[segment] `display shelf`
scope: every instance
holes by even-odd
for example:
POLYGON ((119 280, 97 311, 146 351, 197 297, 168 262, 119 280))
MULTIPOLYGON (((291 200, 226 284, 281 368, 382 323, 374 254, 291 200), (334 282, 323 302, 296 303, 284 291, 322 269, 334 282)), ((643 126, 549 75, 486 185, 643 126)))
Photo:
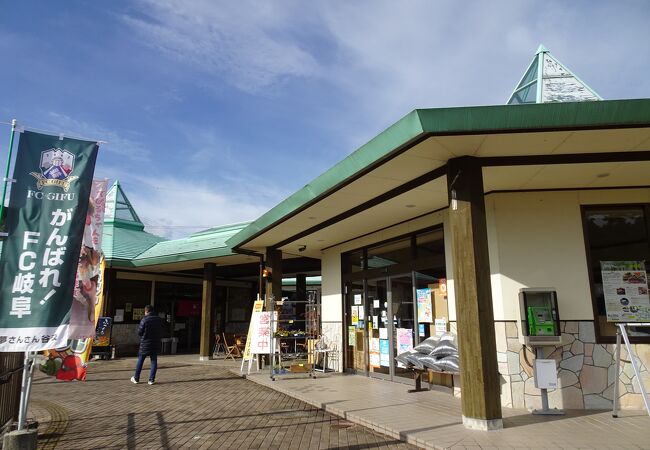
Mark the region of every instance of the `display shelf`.
POLYGON ((320 334, 320 315, 319 306, 316 302, 283 300, 278 302, 271 301, 271 310, 277 313, 271 315, 272 342, 270 348, 275 349, 271 356, 270 373, 271 380, 275 380, 278 376, 301 373, 314 378, 315 354, 315 343, 318 339, 320 334), (293 327, 299 327, 294 331, 293 327))

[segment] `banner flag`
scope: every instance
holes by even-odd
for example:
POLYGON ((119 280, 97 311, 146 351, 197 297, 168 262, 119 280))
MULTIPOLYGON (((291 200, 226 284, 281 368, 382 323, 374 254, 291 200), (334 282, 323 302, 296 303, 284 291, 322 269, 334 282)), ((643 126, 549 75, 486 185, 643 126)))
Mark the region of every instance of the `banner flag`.
POLYGON ((107 185, 107 180, 93 180, 88 206, 82 244, 77 271, 71 312, 69 337, 74 340, 68 341, 68 346, 47 350, 43 353, 48 359, 39 366, 41 371, 58 379, 67 381, 76 380, 85 380, 87 367, 93 343, 97 321, 102 312, 103 306, 102 286, 105 263, 101 249, 101 245, 107 185))
POLYGON ((98 149, 98 143, 25 131, 20 138, 13 178, 17 180, 12 187, 7 225, 8 236, 4 243, 0 265, 0 352, 35 351, 64 346, 70 337, 69 329, 75 280, 93 175, 98 149))
POLYGON ((100 317, 103 307, 103 291, 102 287, 104 279, 106 263, 103 258, 100 265, 100 275, 98 279, 97 292, 97 301, 95 307, 95 315, 97 323, 97 327, 94 338, 70 340, 66 346, 44 351, 45 360, 41 362, 40 368, 41 372, 54 377, 59 380, 68 381, 78 380, 85 381, 87 372, 87 364, 90 359, 91 350, 93 346, 109 346, 112 323, 112 318, 108 317, 100 317))
POLYGON ((93 338, 95 334, 96 319, 101 314, 101 310, 96 314, 96 307, 98 303, 98 287, 101 274, 101 264, 103 257, 101 246, 107 186, 107 180, 93 180, 86 218, 82 244, 75 283, 70 323, 70 338, 75 339, 93 338))

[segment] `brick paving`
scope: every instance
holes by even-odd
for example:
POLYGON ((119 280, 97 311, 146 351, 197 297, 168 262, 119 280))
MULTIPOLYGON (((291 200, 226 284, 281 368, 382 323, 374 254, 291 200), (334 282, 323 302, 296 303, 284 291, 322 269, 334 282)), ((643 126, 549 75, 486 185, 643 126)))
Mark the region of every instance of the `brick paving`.
MULTIPOLYGON (((256 449, 260 448, 291 449, 364 449, 371 448, 394 449, 413 449, 417 448, 340 418, 306 403, 234 375, 224 365, 187 363, 190 357, 160 357, 157 384, 152 386, 142 383, 135 385, 129 382, 135 359, 91 362, 87 382, 57 382, 39 372, 36 376, 28 415, 39 422, 39 449, 177 448, 216 449, 256 449)), ((148 379, 148 364, 140 379, 148 379)))

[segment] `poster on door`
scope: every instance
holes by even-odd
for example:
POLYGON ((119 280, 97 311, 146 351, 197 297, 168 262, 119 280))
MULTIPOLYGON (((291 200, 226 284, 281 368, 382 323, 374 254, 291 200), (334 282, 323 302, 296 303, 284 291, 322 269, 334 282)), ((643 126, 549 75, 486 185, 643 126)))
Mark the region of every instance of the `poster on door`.
MULTIPOLYGON (((398 355, 408 351, 413 348, 413 330, 406 328, 396 328, 397 342, 397 353, 398 355)), ((405 368, 407 366, 398 361, 397 365, 401 368, 405 368)))
POLYGON ((650 322, 650 298, 648 294, 648 286, 646 269, 644 261, 601 261, 601 270, 606 312, 608 322, 650 322))
POLYGON ((418 323, 433 323, 432 298, 432 292, 430 288, 425 288, 423 289, 417 289, 417 301, 418 323))
POLYGON ((388 367, 390 366, 389 355, 389 343, 388 339, 380 339, 379 342, 380 364, 381 366, 388 367))
POLYGON ((359 310, 357 306, 352 306, 351 309, 351 321, 352 325, 357 326, 359 321, 359 310))
POLYGON ((379 368, 381 364, 380 361, 380 347, 379 338, 369 338, 369 362, 370 366, 375 368, 379 368))

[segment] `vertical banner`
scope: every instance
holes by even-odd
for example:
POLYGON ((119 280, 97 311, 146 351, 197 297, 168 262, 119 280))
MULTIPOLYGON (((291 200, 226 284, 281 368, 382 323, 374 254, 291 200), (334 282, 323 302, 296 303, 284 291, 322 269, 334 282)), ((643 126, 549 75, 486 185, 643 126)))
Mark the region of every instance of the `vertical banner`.
POLYGON ((70 322, 70 339, 92 339, 95 334, 97 318, 101 313, 101 306, 98 301, 98 288, 102 274, 102 265, 103 257, 101 246, 107 185, 107 180, 93 180, 86 217, 82 243, 75 282, 70 322))
POLYGON ((102 285, 105 263, 101 249, 101 239, 102 235, 107 184, 107 180, 93 180, 91 192, 89 199, 82 244, 77 270, 71 313, 69 337, 73 340, 63 347, 58 347, 54 350, 45 350, 45 356, 49 359, 41 365, 41 371, 58 379, 67 381, 76 380, 85 380, 87 363, 89 360, 94 338, 96 333, 97 319, 102 313, 103 306, 102 285))
POLYGON ((4 243, 0 268, 0 352, 35 351, 64 346, 70 337, 70 321, 76 273, 80 252, 92 180, 98 149, 98 143, 28 132, 24 132, 20 139, 13 177, 16 181, 12 187, 7 225, 8 237, 4 243))

